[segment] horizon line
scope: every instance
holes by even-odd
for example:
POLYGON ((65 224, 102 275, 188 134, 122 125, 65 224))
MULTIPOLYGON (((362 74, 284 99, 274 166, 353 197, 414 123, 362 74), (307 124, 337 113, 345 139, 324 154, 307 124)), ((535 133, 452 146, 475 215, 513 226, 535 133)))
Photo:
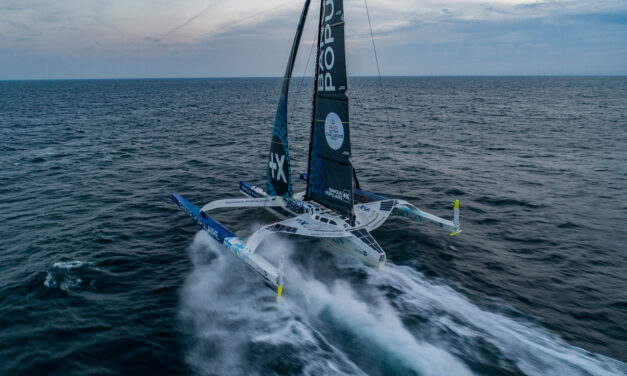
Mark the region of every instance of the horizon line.
MULTIPOLYGON (((497 74, 491 75, 479 74, 475 75, 469 74, 454 74, 448 75, 444 74, 426 75, 381 75, 382 78, 483 78, 536 78, 561 77, 566 78, 605 77, 607 78, 614 77, 620 78, 627 77, 627 74, 497 74)), ((0 82, 39 81, 65 81, 128 80, 168 80, 217 79, 282 79, 282 76, 185 76, 178 77, 109 77, 87 78, 29 78, 7 79, 0 79, 0 82)), ((348 77, 359 78, 376 78, 380 76, 376 75, 351 75, 348 77)), ((309 77, 313 80, 314 76, 292 76, 292 78, 298 78, 309 77)))

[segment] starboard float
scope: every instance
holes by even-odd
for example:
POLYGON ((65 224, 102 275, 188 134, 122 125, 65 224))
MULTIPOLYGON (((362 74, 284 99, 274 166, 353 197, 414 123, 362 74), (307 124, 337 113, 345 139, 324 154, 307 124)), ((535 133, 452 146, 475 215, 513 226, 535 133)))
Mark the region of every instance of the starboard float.
POLYGON ((306 191, 297 193, 293 192, 288 143, 287 108, 289 85, 310 2, 306 0, 292 46, 285 74, 275 119, 267 167, 265 189, 240 181, 240 191, 248 198, 219 200, 208 203, 200 209, 175 192, 171 194, 173 201, 216 240, 260 274, 281 296, 284 283, 284 258, 280 257, 277 267, 255 252, 259 245, 271 234, 284 233, 325 239, 337 248, 350 254, 375 267, 382 267, 386 261, 386 254, 372 236, 371 231, 381 226, 390 215, 400 215, 416 221, 429 222, 448 231, 453 235, 461 231, 459 221, 459 203, 455 200, 453 221, 447 220, 425 212, 402 199, 389 199, 360 188, 351 161, 345 49, 343 0, 322 0, 320 7, 311 135, 309 147, 308 172, 300 177, 307 182, 306 191), (245 241, 209 215, 210 211, 220 208, 239 208, 265 207, 282 220, 262 227, 245 241))

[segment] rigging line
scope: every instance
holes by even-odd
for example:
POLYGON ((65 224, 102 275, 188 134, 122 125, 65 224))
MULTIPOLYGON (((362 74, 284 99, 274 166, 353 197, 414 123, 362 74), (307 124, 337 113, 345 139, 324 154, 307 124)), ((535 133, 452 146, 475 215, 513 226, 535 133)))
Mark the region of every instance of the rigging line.
MULTIPOLYGON (((350 100, 354 100, 356 103, 357 107, 361 107, 362 105, 361 99, 361 95, 359 91, 356 87, 353 80, 351 79, 349 75, 346 76, 348 80, 351 93, 355 93, 354 95, 350 94, 350 100)), ((356 126, 353 121, 354 126, 353 124, 352 128, 356 126)), ((347 61, 347 65, 348 63, 348 59, 346 59, 347 61)))
MULTIPOLYGON (((358 98, 360 95, 349 74, 348 75, 349 59, 348 54, 345 54, 345 62, 347 69, 346 75, 349 89, 350 87, 350 93, 347 89, 347 96, 349 97, 349 101, 355 100, 358 107, 361 107, 361 102, 358 98), (355 96, 349 94, 354 90, 355 96)), ((357 178, 356 169, 351 155, 350 160, 351 167, 353 174, 353 180, 354 178, 356 188, 360 190, 360 185, 357 178)), ((350 126, 354 128, 354 124, 350 126)), ((346 23, 343 20, 342 23, 346 23)), ((344 29, 348 31, 348 28, 344 29)))
MULTIPOLYGON (((378 74, 378 78, 381 91, 382 98, 384 103, 384 110, 390 138, 392 141, 392 145, 394 145, 394 141, 390 123, 386 99, 385 96, 382 81, 379 63, 374 38, 371 21, 370 15, 368 7, 367 0, 364 0, 370 30, 370 34, 375 57, 378 74)), ((393 156, 397 178, 397 184, 402 197, 404 196, 402 188, 400 182, 400 176, 396 154, 395 148, 393 146, 393 156)))
MULTIPOLYGON (((312 59, 313 50, 317 43, 316 44, 317 29, 315 29, 314 37, 310 49, 306 63, 306 65, 300 80, 298 87, 296 91, 296 97, 292 106, 292 110, 288 113, 288 117, 290 116, 289 113, 295 114, 298 108, 299 103, 302 91, 302 87, 308 67, 312 59)), ((292 153, 292 156, 296 155, 300 155, 300 151, 296 153, 292 153)), ((291 149, 291 153, 292 152, 299 149, 291 149)))
MULTIPOLYGON (((347 79, 352 92, 354 91, 355 95, 350 95, 350 100, 354 100, 356 102, 357 106, 358 107, 362 107, 361 104, 362 103, 358 98, 360 94, 359 93, 348 74, 347 75, 347 79)), ((353 172, 353 177, 356 183, 356 188, 360 189, 360 187, 356 174, 356 169, 351 156, 351 165, 353 172)), ((352 127, 354 130, 355 126, 354 125, 350 127, 352 127)), ((347 63, 348 65, 348 59, 346 59, 347 63)))
POLYGON ((300 97, 302 84, 303 84, 308 67, 312 56, 313 50, 316 44, 316 36, 318 32, 316 28, 314 35, 313 41, 311 45, 307 60, 306 61, 306 65, 300 80, 296 93, 297 94, 296 99, 292 108, 292 112, 295 112, 297 110, 299 102, 298 102, 300 97))

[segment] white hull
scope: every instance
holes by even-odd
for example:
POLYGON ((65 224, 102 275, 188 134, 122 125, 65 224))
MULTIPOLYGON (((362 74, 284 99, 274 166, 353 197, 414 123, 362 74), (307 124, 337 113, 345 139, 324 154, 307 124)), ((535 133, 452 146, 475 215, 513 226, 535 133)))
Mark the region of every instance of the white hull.
POLYGON ((354 210, 355 217, 351 219, 313 202, 303 201, 303 193, 295 194, 293 198, 270 196, 262 189, 248 183, 240 182, 240 191, 248 198, 242 199, 228 199, 212 201, 200 209, 176 193, 172 193, 172 199, 193 219, 228 250, 248 264, 251 268, 260 274, 281 294, 284 281, 283 258, 281 257, 277 268, 255 252, 261 243, 272 233, 284 233, 319 238, 332 248, 339 250, 359 259, 369 265, 379 268, 384 266, 387 258, 385 253, 369 232, 381 226, 392 213, 417 221, 430 223, 451 231, 453 236, 460 231, 458 201, 455 202, 453 222, 422 211, 404 200, 389 199, 365 191, 354 189, 361 200, 355 203, 354 210), (262 227, 245 240, 239 237, 208 214, 211 210, 219 208, 239 208, 263 207, 282 220, 262 227))

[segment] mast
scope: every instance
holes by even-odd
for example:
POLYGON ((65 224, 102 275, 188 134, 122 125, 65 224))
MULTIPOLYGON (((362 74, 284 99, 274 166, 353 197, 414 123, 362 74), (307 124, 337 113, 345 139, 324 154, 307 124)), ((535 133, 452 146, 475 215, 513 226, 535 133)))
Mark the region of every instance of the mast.
MULTIPOLYGON (((320 57, 320 42, 322 26, 322 22, 324 10, 324 0, 320 0, 320 5, 319 18, 317 38, 316 42, 318 47, 316 50, 316 64, 314 80, 314 92, 313 97, 312 116, 311 125, 310 140, 308 154, 308 167, 307 169, 308 175, 311 168, 311 160, 312 148, 314 133, 314 128, 316 116, 316 101, 318 94, 318 77, 320 69, 319 67, 320 57)), ((305 192, 305 200, 310 200, 311 198, 309 194, 309 182, 307 182, 307 188, 305 192)))
POLYGON ((350 161, 351 151, 349 127, 349 115, 348 98, 346 94, 347 82, 345 51, 344 22, 343 0, 322 0, 318 38, 318 50, 316 70, 316 81, 309 160, 307 188, 307 197, 327 207, 354 218, 353 179, 353 169, 350 161))
POLYGON ((310 4, 310 0, 306 0, 299 21, 284 76, 281 93, 275 118, 272 138, 268 160, 266 179, 266 192, 272 196, 277 196, 292 197, 293 191, 290 164, 288 141, 287 114, 289 86, 301 38, 310 4))

